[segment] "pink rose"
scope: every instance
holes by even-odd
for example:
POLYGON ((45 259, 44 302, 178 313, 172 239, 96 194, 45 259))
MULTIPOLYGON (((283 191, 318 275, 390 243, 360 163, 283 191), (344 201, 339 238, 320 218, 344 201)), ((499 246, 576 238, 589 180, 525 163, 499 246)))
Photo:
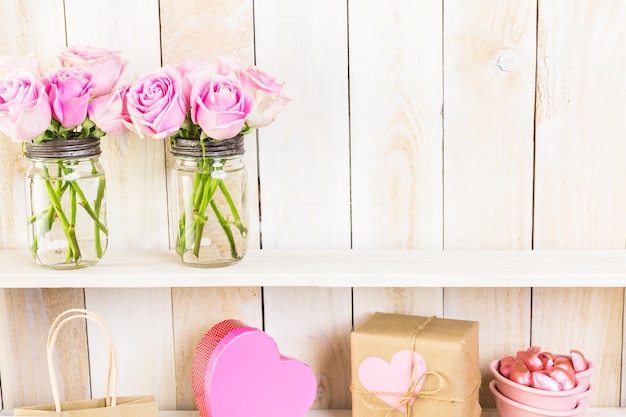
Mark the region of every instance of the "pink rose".
POLYGON ((189 60, 181 64, 176 65, 175 67, 181 75, 182 79, 183 93, 188 103, 191 90, 192 84, 187 75, 192 72, 202 66, 203 66, 203 63, 197 61, 189 60))
POLYGON ((257 92, 254 102, 246 121, 247 126, 251 128, 261 128, 267 126, 272 123, 290 100, 285 97, 273 94, 268 94, 260 92, 257 92))
POLYGON ((174 67, 167 65, 152 73, 144 74, 133 84, 127 94, 127 105, 129 115, 138 134, 152 136, 158 139, 169 137, 176 133, 184 122, 187 112, 187 102, 183 93, 181 75, 174 67))
POLYGON ((70 68, 62 68, 48 72, 43 80, 52 106, 53 117, 60 122, 63 127, 68 128, 76 126, 82 123, 86 119, 89 102, 93 96, 91 79, 91 74, 78 69, 70 68))
POLYGON ((44 85, 35 79, 32 73, 24 69, 17 69, 9 74, 6 78, 0 80, 0 131, 11 137, 14 141, 31 141, 46 131, 51 121, 51 111, 44 85))
POLYGON ((283 84, 278 82, 270 75, 255 67, 251 67, 240 73, 240 79, 245 90, 254 97, 254 102, 249 115, 245 123, 251 128, 259 128, 264 127, 272 123, 285 106, 291 100, 283 95, 283 84))
POLYGON ((283 88, 283 83, 276 82, 275 78, 258 68, 253 66, 252 66, 241 72, 240 77, 243 86, 246 91, 254 92, 261 91, 268 94, 275 94, 279 95, 282 94, 283 88))
POLYGON ((126 67, 127 62, 121 58, 119 51, 109 51, 108 49, 102 48, 83 46, 75 46, 64 50, 59 57, 59 59, 63 67, 81 69, 92 74, 92 80, 94 91, 94 96, 100 96, 108 94, 111 92, 120 79, 126 67))
POLYGON ((90 120, 94 122, 98 128, 107 134, 113 136, 122 136, 129 132, 128 127, 131 123, 126 104, 126 96, 131 86, 127 85, 119 88, 107 95, 98 97, 91 101, 88 108, 88 113, 90 120))
POLYGON ((233 58, 219 56, 211 60, 199 62, 200 61, 189 60, 176 66, 183 78, 183 86, 185 97, 189 100, 192 85, 199 80, 211 78, 216 75, 229 76, 245 70, 246 66, 241 62, 233 58))
POLYGON ((236 136, 241 131, 252 105, 252 97, 244 91, 238 77, 233 73, 229 75, 215 75, 209 78, 200 78, 193 83, 190 95, 191 118, 193 123, 198 124, 207 136, 215 140, 222 140, 236 136))

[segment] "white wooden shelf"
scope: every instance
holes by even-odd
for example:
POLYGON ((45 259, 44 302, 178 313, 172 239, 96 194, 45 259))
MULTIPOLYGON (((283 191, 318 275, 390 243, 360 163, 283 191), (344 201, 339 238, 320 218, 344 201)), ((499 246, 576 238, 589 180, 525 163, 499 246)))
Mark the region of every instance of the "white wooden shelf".
POLYGON ((45 269, 35 265, 29 253, 25 251, 0 251, 0 288, 37 288, 96 287, 127 288, 160 287, 259 286, 375 287, 626 287, 626 250, 492 251, 378 250, 251 250, 241 262, 232 266, 214 269, 196 268, 183 265, 172 251, 139 250, 109 251, 100 263, 89 268, 66 271, 45 269))
MULTIPOLYGON (((586 412, 585 417, 622 417, 626 414, 626 409, 622 408, 589 408, 586 412)), ((351 411, 347 410, 317 410, 308 412, 307 417, 351 417, 352 415, 351 411)), ((162 417, 197 417, 200 415, 195 411, 164 411, 160 413, 162 417)), ((482 411, 481 417, 498 417, 498 412, 494 409, 490 409, 482 411)))
MULTIPOLYGON (((610 407, 604 408, 600 407, 590 408, 586 411, 585 417, 623 417, 626 412, 626 408, 610 407)), ((352 417, 351 411, 347 410, 313 410, 308 413, 306 417, 352 417)), ((160 411, 160 417, 199 417, 199 413, 196 411, 160 411)), ((498 412, 494 409, 483 410, 481 417, 498 417, 498 412)), ((0 416, 13 416, 8 412, 0 412, 0 416)))

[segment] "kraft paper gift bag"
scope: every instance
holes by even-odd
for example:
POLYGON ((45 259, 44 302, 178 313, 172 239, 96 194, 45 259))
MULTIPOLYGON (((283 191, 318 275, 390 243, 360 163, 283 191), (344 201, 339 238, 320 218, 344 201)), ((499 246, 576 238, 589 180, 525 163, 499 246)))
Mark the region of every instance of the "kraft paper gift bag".
POLYGON ((102 319, 92 312, 81 309, 70 309, 60 314, 52 324, 47 341, 47 359, 54 403, 42 405, 15 408, 14 415, 19 416, 77 417, 158 417, 159 411, 155 396, 150 395, 136 396, 126 396, 118 397, 116 393, 117 369, 115 351, 108 329, 102 319), (86 319, 96 322, 104 332, 108 344, 109 352, 105 396, 101 398, 61 402, 57 377, 54 371, 53 355, 55 343, 59 332, 66 323, 74 319, 86 319))

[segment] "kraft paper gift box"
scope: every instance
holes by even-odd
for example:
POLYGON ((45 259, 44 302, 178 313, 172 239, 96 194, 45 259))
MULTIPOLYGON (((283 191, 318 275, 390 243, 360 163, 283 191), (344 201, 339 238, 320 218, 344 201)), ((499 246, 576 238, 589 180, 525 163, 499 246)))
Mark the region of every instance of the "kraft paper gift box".
POLYGON ((361 326, 351 333, 352 397, 353 417, 480 417, 481 411, 478 398, 481 381, 481 375, 479 367, 478 322, 382 313, 375 313, 361 326))

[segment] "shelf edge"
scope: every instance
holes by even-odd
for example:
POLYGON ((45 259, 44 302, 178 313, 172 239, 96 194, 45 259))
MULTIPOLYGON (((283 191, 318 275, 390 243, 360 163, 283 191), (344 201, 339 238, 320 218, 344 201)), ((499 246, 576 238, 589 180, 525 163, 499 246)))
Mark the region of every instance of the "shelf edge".
POLYGON ((0 251, 0 288, 105 288, 261 286, 366 287, 561 287, 565 286, 588 287, 626 287, 626 250, 512 251, 356 250, 253 250, 238 264, 224 268, 208 269, 188 267, 180 263, 173 252, 162 250, 108 251, 101 263, 89 268, 69 271, 55 271, 36 266, 27 251, 0 251))
MULTIPOLYGON (((590 407, 586 412, 586 417, 623 417, 626 410, 626 408, 620 407, 590 407)), ((350 410, 313 410, 306 414, 306 417, 352 417, 352 414, 350 410)), ((160 410, 160 417, 199 417, 198 411, 176 411, 160 410)), ((494 409, 487 409, 482 412, 481 417, 498 417, 498 412, 494 409)), ((9 417, 13 417, 10 411, 0 411, 0 416, 9 417)))

